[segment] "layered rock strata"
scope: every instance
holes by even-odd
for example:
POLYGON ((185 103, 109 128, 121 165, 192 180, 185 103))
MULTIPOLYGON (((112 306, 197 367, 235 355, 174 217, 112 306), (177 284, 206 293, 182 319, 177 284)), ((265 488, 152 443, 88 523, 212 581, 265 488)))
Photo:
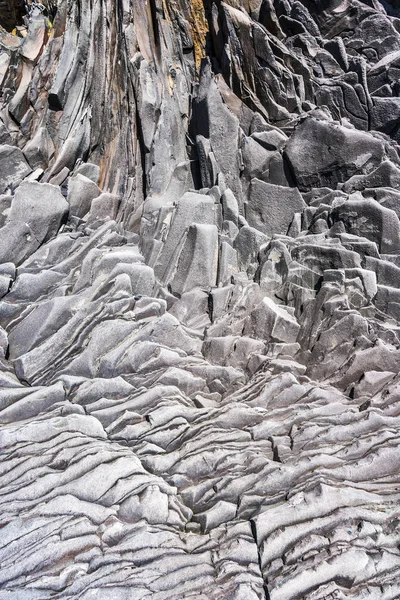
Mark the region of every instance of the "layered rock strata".
POLYGON ((302 0, 193 0, 63 0, 30 4, 14 35, 9 2, 0 3, 0 425, 0 600, 91 599, 301 600, 363 599, 394 600, 400 597, 399 471, 400 459, 400 24, 395 3, 353 0, 321 2, 302 0))

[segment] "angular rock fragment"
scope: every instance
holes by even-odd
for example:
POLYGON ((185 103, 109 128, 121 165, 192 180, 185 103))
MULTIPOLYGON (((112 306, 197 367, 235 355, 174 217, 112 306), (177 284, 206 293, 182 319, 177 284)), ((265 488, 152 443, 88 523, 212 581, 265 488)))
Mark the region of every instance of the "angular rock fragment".
POLYGON ((384 150, 382 141, 360 131, 343 127, 330 121, 311 118, 307 118, 296 129, 286 145, 285 154, 290 164, 297 184, 302 191, 306 191, 314 187, 328 186, 334 189, 353 175, 369 173, 380 164, 384 156, 384 150))
POLYGON ((101 191, 92 180, 79 173, 71 178, 68 185, 68 202, 70 215, 76 217, 83 218, 90 210, 92 201, 100 195, 101 191))
POLYGON ((30 174, 32 170, 26 160, 21 150, 14 146, 2 145, 0 148, 0 193, 4 192, 9 188, 15 189, 20 184, 22 180, 30 174))
POLYGON ((276 234, 281 234, 286 235, 295 213, 300 212, 305 208, 305 204, 300 193, 297 188, 290 188, 274 185, 256 179, 251 180, 248 202, 246 208, 246 218, 250 226, 265 234, 270 237, 276 234))
POLYGON ((127 599, 270 600, 395 599, 400 597, 398 514, 400 401, 400 194, 399 102, 400 28, 395 3, 282 0, 127 2, 68 0, 31 2, 12 7, 8 0, 0 6, 0 110, 0 532, 0 598, 127 599))
POLYGON ((215 287, 217 278, 218 250, 218 231, 215 225, 201 225, 197 224, 189 227, 186 238, 176 265, 176 272, 171 282, 171 288, 175 293, 180 294, 187 292, 194 288, 198 287, 207 289, 215 287))
POLYGON ((32 230, 36 239, 41 243, 48 240, 56 234, 64 217, 68 212, 68 205, 58 188, 49 184, 42 184, 34 182, 27 182, 20 185, 11 204, 11 208, 7 222, 8 224, 27 223, 32 230))
POLYGON ((376 201, 369 199, 361 200, 350 200, 334 208, 331 213, 331 218, 333 223, 341 222, 348 233, 369 239, 377 244, 380 252, 385 253, 391 253, 400 252, 400 222, 395 212, 380 205, 376 201))
POLYGON ((250 321, 246 328, 247 331, 252 333, 254 337, 263 340, 270 340, 289 343, 295 342, 300 329, 300 327, 295 318, 286 310, 278 306, 270 299, 265 297, 262 301, 252 312, 250 316, 250 321))

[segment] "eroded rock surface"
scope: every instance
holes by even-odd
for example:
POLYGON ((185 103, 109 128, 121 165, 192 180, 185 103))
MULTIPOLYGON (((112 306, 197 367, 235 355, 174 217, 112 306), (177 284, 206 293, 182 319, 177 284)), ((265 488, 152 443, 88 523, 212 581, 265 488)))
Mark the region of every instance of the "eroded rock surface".
POLYGON ((400 464, 400 91, 400 23, 395 2, 310 2, 306 0, 164 0, 60 0, 56 2, 27 2, 28 13, 13 35, 11 2, 0 2, 0 582, 0 600, 90 599, 307 600, 355 599, 392 600, 400 598, 399 468, 400 464))

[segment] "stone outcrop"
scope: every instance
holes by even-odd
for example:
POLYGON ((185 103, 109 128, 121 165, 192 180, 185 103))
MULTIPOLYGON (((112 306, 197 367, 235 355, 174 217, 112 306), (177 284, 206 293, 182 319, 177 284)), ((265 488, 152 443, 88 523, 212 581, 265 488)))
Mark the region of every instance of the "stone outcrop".
POLYGON ((263 600, 399 599, 400 537, 398 529, 400 443, 400 103, 399 98, 400 24, 396 2, 280 0, 96 0, 28 1, 17 16, 18 3, 0 3, 0 600, 90 599, 111 600, 263 600))

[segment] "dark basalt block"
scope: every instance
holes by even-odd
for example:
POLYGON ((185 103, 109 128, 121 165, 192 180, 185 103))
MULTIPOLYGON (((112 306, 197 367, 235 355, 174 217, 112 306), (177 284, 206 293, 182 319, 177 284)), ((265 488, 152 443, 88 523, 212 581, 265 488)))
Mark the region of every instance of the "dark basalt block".
POLYGON ((296 129, 286 145, 285 154, 291 166, 297 184, 302 191, 306 191, 314 187, 329 187, 336 188, 338 184, 344 182, 354 175, 369 173, 380 164, 384 156, 384 147, 382 141, 360 131, 342 127, 336 123, 307 117, 296 129))

